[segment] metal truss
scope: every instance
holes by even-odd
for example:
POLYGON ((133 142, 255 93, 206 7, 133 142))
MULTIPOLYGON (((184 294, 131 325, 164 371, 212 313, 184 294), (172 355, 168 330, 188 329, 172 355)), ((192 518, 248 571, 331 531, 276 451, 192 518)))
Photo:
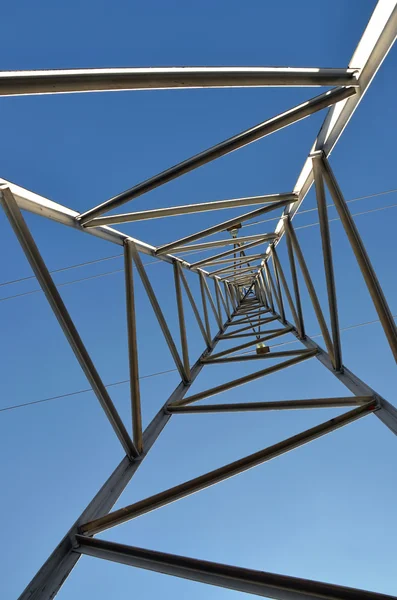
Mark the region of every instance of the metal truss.
POLYGON ((332 86, 329 90, 160 173, 82 214, 1 179, 0 201, 21 246, 74 353, 126 454, 123 459, 21 595, 20 600, 47 600, 53 598, 83 554, 278 600, 329 599, 351 600, 387 599, 386 595, 122 545, 93 537, 98 533, 230 478, 373 413, 397 435, 397 410, 343 365, 332 252, 325 194, 325 186, 330 193, 376 309, 393 355, 397 361, 397 330, 382 289, 330 165, 328 157, 394 41, 397 33, 397 2, 380 0, 347 69, 289 68, 197 68, 107 69, 0 73, 0 95, 18 95, 171 88, 275 86, 332 86), (29 211, 124 247, 126 318, 128 341, 132 425, 127 426, 119 415, 62 300, 21 212, 29 211), (113 512, 113 506, 134 475, 172 415, 183 413, 319 409, 333 407, 349 409, 340 415, 257 452, 113 512), (330 108, 295 186, 291 192, 108 215, 109 211, 194 169, 290 125, 324 108, 330 108), (146 429, 142 430, 134 281, 139 276, 182 380, 146 429), (207 404, 197 402, 313 358, 321 362, 352 394, 343 397, 207 404), (114 224, 258 205, 253 210, 156 248, 108 226, 114 224), (329 329, 291 220, 314 182, 316 192, 328 302, 329 329), (172 264, 180 338, 175 342, 140 257, 143 253, 172 264), (195 394, 188 392, 202 370, 233 361, 258 361, 258 370, 195 394), (284 210, 275 231, 237 238, 240 223, 280 208, 284 210), (184 311, 187 298, 203 338, 204 350, 195 363, 191 363, 184 311), (325 350, 307 336, 300 287, 304 281, 324 340, 325 350), (302 344, 300 349, 269 352, 267 341, 292 333, 302 344), (191 250, 216 253, 192 263, 177 256, 191 250), (194 297, 185 274, 189 270, 199 278, 200 298, 194 297), (276 248, 285 235, 288 263, 283 265, 276 248), (210 235, 229 231, 232 237, 197 243, 210 235), (213 336, 208 314, 212 313, 220 330, 213 336), (261 366, 269 358, 278 360, 270 366, 261 366), (218 349, 224 342, 235 343, 232 347, 218 349), (286 307, 292 316, 293 324, 286 319, 286 307))

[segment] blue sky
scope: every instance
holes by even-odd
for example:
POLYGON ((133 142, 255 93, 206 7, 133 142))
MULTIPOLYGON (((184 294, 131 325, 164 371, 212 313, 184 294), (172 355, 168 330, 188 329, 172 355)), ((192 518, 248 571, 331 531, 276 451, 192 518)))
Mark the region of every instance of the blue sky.
MULTIPOLYGON (((395 594, 396 526, 390 515, 395 503, 395 437, 372 416, 267 464, 103 534, 104 539, 227 563, 395 594)), ((346 67, 373 9, 375 1, 236 2, 129 2, 9 3, 3 9, 3 69, 191 65, 272 65, 346 67)), ((1 176, 81 212, 217 142, 320 93, 319 89, 275 89, 161 91, 85 94, 1 99, 2 117, 1 176)), ((5 599, 17 596, 121 459, 122 451, 93 394, 88 393, 0 413, 1 481, 0 509, 4 516, 0 592, 5 599)), ((116 506, 122 506, 255 451, 338 414, 338 410, 285 413, 174 416, 116 506)), ((0 408, 84 389, 89 387, 41 293, 4 298, 38 289, 34 279, 1 288, 2 375, 0 408)), ((324 111, 133 201, 133 210, 291 190, 325 114, 324 111)), ((347 200, 397 188, 394 139, 397 50, 393 48, 330 159, 347 200)), ((112 274, 61 287, 61 293, 106 384, 128 379, 122 258, 56 274, 57 284, 108 272, 112 274)), ((61 600, 90 597, 124 599, 136 591, 143 600, 156 596, 219 599, 236 597, 236 593, 84 557, 58 595, 61 600)), ((218 401, 281 399, 345 395, 347 391, 314 359, 214 399, 218 401)), ((395 368, 379 323, 342 333, 344 363, 394 404, 395 368)), ((27 214, 27 220, 50 269, 120 254, 119 247, 27 214)), ((339 222, 331 223, 341 328, 377 319, 376 315, 339 222)), ((394 314, 397 314, 397 291, 394 274, 394 209, 357 216, 357 222, 394 314)), ((140 366, 142 376, 175 368, 139 282, 137 284, 140 366)), ((239 213, 228 209, 216 217, 213 213, 126 225, 123 230, 140 239, 158 245, 239 213)), ((302 228, 317 221, 316 212, 299 215, 295 226, 325 310, 326 302, 318 226, 302 228)), ((2 212, 0 218, 1 282, 31 276, 31 271, 2 212)), ((148 423, 179 381, 176 372, 141 380, 144 425, 148 423)), ((172 267, 154 262, 147 270, 173 332, 177 334, 172 267)), ((206 369, 191 389, 193 393, 257 368, 236 365, 206 369)), ((396 203, 396 193, 352 203, 353 214, 396 203)), ((130 418, 128 384, 110 388, 113 400, 128 424, 130 418)), ((187 308, 192 361, 203 351, 200 335, 187 308)), ((273 230, 274 220, 242 229, 245 235, 273 230)), ((308 334, 320 333, 311 310, 306 309, 308 334)), ((313 190, 306 198, 303 209, 315 207, 313 190)), ((285 261, 285 246, 281 242, 278 253, 285 261)), ((188 280, 198 292, 193 273, 188 280)))

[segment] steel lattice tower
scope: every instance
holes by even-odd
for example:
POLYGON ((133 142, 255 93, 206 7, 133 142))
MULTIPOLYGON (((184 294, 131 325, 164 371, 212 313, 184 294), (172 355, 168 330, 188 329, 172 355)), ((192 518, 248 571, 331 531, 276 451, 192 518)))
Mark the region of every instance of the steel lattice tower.
POLYGON ((92 91, 175 88, 275 86, 328 86, 332 89, 231 138, 143 182, 82 214, 1 179, 0 201, 23 250, 72 349, 125 452, 124 458, 21 595, 20 600, 47 600, 54 597, 82 554, 257 595, 283 600, 322 599, 356 600, 391 598, 382 594, 211 562, 109 542, 93 537, 98 533, 222 481, 372 413, 397 434, 397 410, 343 365, 337 302, 325 190, 328 189, 368 289, 394 358, 397 360, 397 330, 383 291, 329 162, 331 152, 395 40, 397 32, 397 1, 380 0, 347 68, 339 69, 299 68, 207 68, 105 69, 59 71, 0 72, 0 95, 50 94, 92 91), (132 435, 119 415, 62 300, 21 212, 28 211, 123 247, 132 415, 132 435), (118 510, 111 510, 173 414, 186 413, 303 409, 346 406, 345 413, 255 453, 118 510), (109 215, 109 211, 194 169, 264 137, 327 107, 327 115, 299 176, 293 192, 109 215), (139 276, 182 380, 146 429, 142 432, 134 288, 134 277, 139 276), (314 357, 352 393, 344 397, 213 404, 196 404, 202 400, 314 357), (256 209, 156 248, 108 226, 162 217, 256 205, 256 209), (316 191, 330 322, 329 329, 292 221, 313 183, 316 191), (156 257, 172 266, 182 353, 178 349, 141 260, 142 254, 156 257), (255 360, 260 363, 268 358, 281 360, 275 364, 193 395, 188 391, 200 373, 211 365, 255 360), (242 222, 281 208, 283 213, 273 233, 236 237, 242 222), (192 365, 185 323, 183 289, 186 294, 203 337, 204 351, 192 365), (320 327, 326 350, 317 345, 305 332, 305 309, 299 291, 304 282, 320 327), (291 332, 301 343, 300 349, 269 352, 266 342, 291 332), (215 254, 191 264, 177 255, 187 250, 214 250, 215 254), (195 298, 185 276, 186 269, 198 277, 202 298, 195 298), (283 239, 287 246, 288 263, 283 265, 276 247, 283 239), (229 231, 232 237, 196 243, 209 235, 229 231), (213 313, 220 330, 213 337, 209 323, 209 310, 213 313), (224 340, 237 343, 232 348, 220 349, 224 340), (285 308, 288 304, 294 323, 287 322, 285 308))

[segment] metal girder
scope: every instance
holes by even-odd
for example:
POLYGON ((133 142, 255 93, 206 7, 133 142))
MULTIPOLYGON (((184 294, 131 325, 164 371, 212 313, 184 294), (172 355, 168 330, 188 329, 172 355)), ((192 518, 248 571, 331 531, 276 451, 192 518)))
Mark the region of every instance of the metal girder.
POLYGON ((204 405, 170 406, 166 410, 172 414, 197 413, 232 412, 261 411, 288 410, 294 410, 320 408, 325 408, 354 406, 360 404, 369 402, 372 400, 371 396, 353 397, 323 398, 296 400, 291 400, 256 402, 245 402, 204 405))
POLYGON ((276 194, 264 196, 249 197, 227 200, 216 201, 187 205, 176 206, 122 214, 97 217, 92 220, 85 223, 85 227, 95 227, 104 225, 115 224, 170 217, 188 214, 195 214, 201 212, 205 212, 235 208, 259 204, 270 204, 285 199, 292 203, 296 198, 295 194, 290 193, 288 194, 276 194))
POLYGON ((30 265, 45 295, 51 308, 61 327, 68 342, 104 411, 124 450, 130 458, 138 457, 138 452, 125 427, 100 377, 55 285, 28 227, 25 222, 11 191, 8 187, 2 186, 0 190, 0 202, 30 265))
MULTIPOLYGON (((301 446, 371 413, 379 407, 372 401, 309 429, 257 452, 200 476, 128 506, 115 511, 81 526, 81 533, 93 535, 147 513, 239 474, 258 465, 273 459, 295 448, 301 446)), ((169 405, 178 406, 175 402, 169 405)))
POLYGON ((395 597, 374 592, 316 581, 249 569, 155 551, 125 545, 79 535, 77 541, 76 552, 136 567, 237 591, 277 600, 395 600, 395 597))
POLYGON ((230 138, 170 168, 127 190, 91 209, 81 214, 77 219, 83 224, 98 216, 163 185, 195 169, 269 135, 316 112, 330 106, 355 94, 357 90, 353 87, 339 87, 333 89, 307 101, 230 138))
MULTIPOLYGON (((313 151, 322 150, 328 158, 342 133, 365 94, 373 79, 394 43, 397 36, 397 0, 378 0, 369 22, 356 48, 348 66, 354 65, 358 69, 357 78, 359 86, 359 93, 337 104, 329 110, 308 156, 298 177, 294 190, 298 195, 298 201, 288 207, 287 212, 292 220, 314 182, 310 155, 313 151)), ((278 236, 277 244, 282 237, 284 232, 282 216, 275 229, 278 236)))
POLYGON ((85 69, 14 71, 0 71, 0 96, 11 96, 43 94, 56 94, 107 91, 163 89, 245 87, 288 86, 310 87, 342 85, 357 86, 356 70, 351 68, 329 68, 249 67, 176 67, 85 69))
POLYGON ((157 248, 156 255, 167 254, 174 248, 182 246, 189 243, 228 229, 245 221, 249 220, 267 213, 278 208, 284 207, 289 201, 284 199, 273 203, 220 223, 175 241, 164 245, 157 248))

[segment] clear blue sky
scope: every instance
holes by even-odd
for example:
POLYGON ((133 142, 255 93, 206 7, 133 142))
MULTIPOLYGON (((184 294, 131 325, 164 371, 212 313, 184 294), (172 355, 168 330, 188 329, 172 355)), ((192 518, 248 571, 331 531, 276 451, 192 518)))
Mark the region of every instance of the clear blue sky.
MULTIPOLYGON (((195 557, 396 594, 396 573, 395 472, 396 439, 373 415, 268 464, 103 534, 104 539, 195 557)), ((346 67, 376 2, 365 0, 210 2, 103 2, 34 3, 25 1, 7 3, 2 10, 2 69, 191 65, 273 65, 346 67)), ((1 99, 1 176, 81 211, 205 148, 320 92, 307 89, 204 90, 86 94, 1 99)), ((2 535, 0 597, 16 598, 122 457, 122 451, 93 394, 88 393, 0 413, 2 535)), ((257 450, 338 414, 338 410, 285 413, 175 416, 118 503, 120 507, 257 450)), ((0 408, 84 389, 88 386, 41 292, 0 302, 2 361, 0 408)), ((134 210, 291 190, 325 113, 320 113, 134 201, 134 210)), ((397 187, 395 164, 395 111, 397 50, 393 48, 330 160, 348 200, 397 187)), ((59 288, 106 385, 128 378, 122 272, 59 288)), ((84 557, 58 595, 61 600, 88 598, 121 600, 135 594, 141 598, 233 599, 233 592, 84 557)), ((280 399, 346 395, 346 390, 314 360, 222 395, 222 401, 280 399)), ((395 367, 378 323, 342 333, 344 363, 395 404, 395 367)), ((30 215, 27 219, 50 270, 120 253, 120 248, 30 215)), ((342 328, 377 319, 339 222, 331 223, 342 328)), ((357 217, 357 222, 393 310, 397 314, 397 288, 395 282, 395 208, 357 217)), ((141 375, 175 368, 141 289, 137 286, 141 375)), ((221 219, 209 212, 199 216, 129 225, 122 230, 151 243, 162 244, 221 219)), ((0 218, 1 283, 32 274, 2 212, 0 218)), ((146 425, 179 381, 176 372, 142 380, 143 417, 146 425)), ((147 268, 171 327, 176 334, 171 267, 157 263, 147 268)), ((326 308, 318 226, 297 231, 326 308)), ((237 365, 207 369, 194 386, 193 393, 257 367, 237 365)), ((122 268, 122 259, 57 274, 58 284, 122 268)), ((396 193, 351 204, 354 213, 396 203, 396 193)), ((128 385, 110 388, 115 404, 129 423, 128 385)), ((2 298, 37 289, 35 280, 1 288, 2 298)), ((188 312, 192 360, 202 352, 202 343, 188 312)), ((273 230, 274 222, 244 228, 244 234, 273 230)), ((317 222, 316 212, 297 217, 296 226, 317 222)), ((309 309, 306 330, 314 335, 320 331, 309 309)), ((302 208, 315 206, 312 191, 302 208)), ((236 215, 236 211, 223 211, 221 218, 236 215)))

